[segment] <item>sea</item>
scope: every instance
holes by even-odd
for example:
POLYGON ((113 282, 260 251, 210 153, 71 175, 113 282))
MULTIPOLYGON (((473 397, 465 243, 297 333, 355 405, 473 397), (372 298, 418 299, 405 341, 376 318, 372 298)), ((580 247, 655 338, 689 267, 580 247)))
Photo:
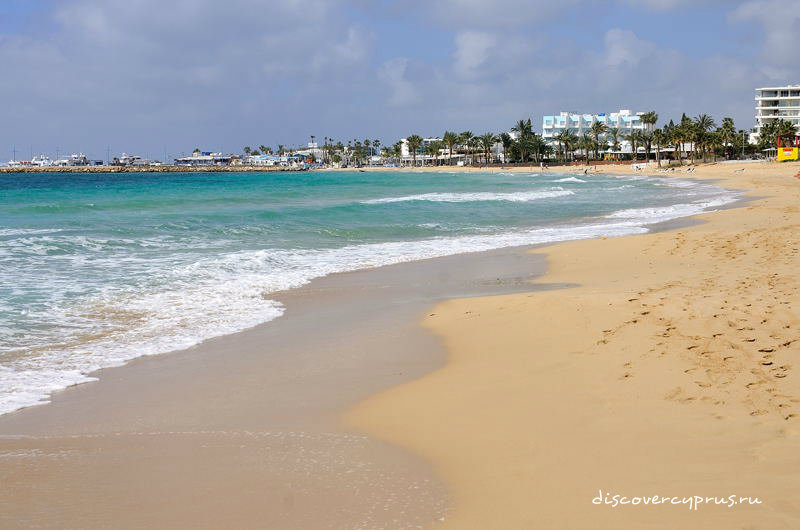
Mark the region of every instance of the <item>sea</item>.
POLYGON ((568 240, 646 233, 654 224, 719 208, 740 198, 737 192, 689 179, 555 172, 486 173, 397 171, 221 173, 0 174, 0 414, 47 401, 50 392, 90 380, 96 369, 121 365, 130 359, 188 348, 210 338, 243 330, 281 317, 285 308, 270 297, 275 292, 299 287, 313 279, 335 273, 456 254, 568 240))

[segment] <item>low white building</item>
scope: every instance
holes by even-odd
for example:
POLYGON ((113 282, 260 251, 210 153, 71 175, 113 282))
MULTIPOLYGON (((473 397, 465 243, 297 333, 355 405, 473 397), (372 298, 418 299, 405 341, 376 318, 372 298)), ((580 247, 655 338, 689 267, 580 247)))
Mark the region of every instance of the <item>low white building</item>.
POLYGON ((73 154, 66 158, 54 161, 53 165, 58 166, 64 167, 87 166, 92 165, 92 163, 82 152, 77 154, 73 154))
MULTIPOLYGON (((426 162, 430 162, 435 159, 442 159, 442 157, 446 158, 447 149, 440 149, 439 154, 435 156, 428 154, 427 146, 434 142, 439 142, 443 139, 436 137, 432 137, 428 138, 424 138, 420 146, 417 150, 416 157, 417 164, 422 164, 426 162)), ((407 138, 403 138, 401 141, 401 158, 404 163, 411 163, 414 159, 408 144, 407 138)))
POLYGON ((137 155, 131 155, 124 152, 118 160, 119 164, 123 166, 143 166, 158 165, 159 163, 150 159, 143 158, 137 155))
POLYGON ((240 159, 237 155, 227 155, 222 153, 208 152, 199 152, 195 151, 191 156, 176 158, 175 165, 196 166, 235 165, 240 159))

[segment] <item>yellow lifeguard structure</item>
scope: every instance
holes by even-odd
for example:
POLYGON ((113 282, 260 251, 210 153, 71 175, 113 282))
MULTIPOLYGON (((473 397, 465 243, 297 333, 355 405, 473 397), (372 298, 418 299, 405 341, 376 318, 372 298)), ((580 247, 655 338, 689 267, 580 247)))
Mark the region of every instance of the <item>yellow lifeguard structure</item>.
POLYGON ((782 141, 780 137, 778 138, 777 157, 777 161, 797 161, 799 158, 799 151, 800 137, 795 136, 793 140, 794 145, 784 146, 782 145, 782 141))

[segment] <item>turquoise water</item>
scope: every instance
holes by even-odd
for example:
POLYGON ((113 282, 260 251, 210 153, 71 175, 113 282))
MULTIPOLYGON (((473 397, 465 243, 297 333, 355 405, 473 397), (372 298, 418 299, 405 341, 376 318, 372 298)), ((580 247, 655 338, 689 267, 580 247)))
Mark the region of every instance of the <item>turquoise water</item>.
POLYGON ((686 180, 602 175, 385 172, 319 172, 304 173, 98 174, 29 174, 0 176, 0 413, 40 402, 53 390, 91 379, 86 375, 97 368, 118 365, 136 356, 168 352, 280 317, 284 309, 270 298, 270 293, 299 286, 325 274, 445 255, 571 239, 631 234, 647 231, 646 225, 696 213, 736 200, 733 192, 686 180))

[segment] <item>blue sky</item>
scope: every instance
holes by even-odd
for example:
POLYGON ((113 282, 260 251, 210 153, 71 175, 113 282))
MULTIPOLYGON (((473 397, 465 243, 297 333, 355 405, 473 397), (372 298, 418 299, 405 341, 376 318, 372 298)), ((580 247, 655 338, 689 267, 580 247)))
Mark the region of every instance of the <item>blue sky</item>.
POLYGON ((386 145, 407 134, 439 135, 446 129, 498 132, 509 128, 517 119, 531 117, 538 128, 542 115, 563 111, 610 112, 623 108, 660 113, 662 123, 683 113, 733 117, 741 129, 753 126, 753 89, 757 86, 800 82, 795 50, 800 48, 800 0, 415 0, 37 0, 4 0, 0 5, 0 102, 0 159, 10 158, 13 145, 25 157, 31 154, 82 151, 99 158, 125 151, 158 158, 200 148, 238 152, 243 145, 301 144, 312 134, 340 139, 380 138, 386 145))

